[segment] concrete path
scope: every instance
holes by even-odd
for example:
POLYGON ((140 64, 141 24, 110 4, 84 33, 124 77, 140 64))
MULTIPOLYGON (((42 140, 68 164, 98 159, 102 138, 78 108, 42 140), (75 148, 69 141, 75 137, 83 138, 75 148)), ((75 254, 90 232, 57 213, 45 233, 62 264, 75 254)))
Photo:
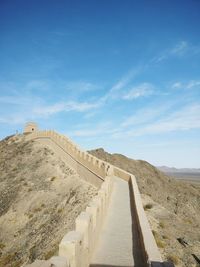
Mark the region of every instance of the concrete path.
POLYGON ((96 251, 95 251, 90 265, 91 267, 110 266, 119 266, 130 267, 134 266, 133 251, 132 221, 132 217, 130 208, 129 187, 127 182, 119 178, 115 177, 114 183, 113 190, 110 202, 109 212, 106 217, 102 229, 97 245, 96 251))

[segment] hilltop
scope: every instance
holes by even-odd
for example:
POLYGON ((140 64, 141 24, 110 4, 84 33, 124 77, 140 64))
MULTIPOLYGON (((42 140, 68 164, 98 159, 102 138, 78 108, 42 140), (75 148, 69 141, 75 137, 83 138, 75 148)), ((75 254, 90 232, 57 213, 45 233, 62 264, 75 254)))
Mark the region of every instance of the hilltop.
POLYGON ((80 178, 77 173, 68 166, 59 158, 54 153, 51 149, 35 141, 25 141, 24 135, 12 136, 0 141, 0 234, 0 267, 18 267, 26 263, 30 263, 36 259, 48 259, 57 252, 59 242, 67 232, 74 229, 75 225, 75 220, 78 214, 85 209, 91 198, 97 193, 97 189, 93 186, 80 178))
POLYGON ((195 184, 190 184, 175 180, 160 171, 146 161, 131 159, 119 154, 109 154, 101 148, 94 150, 88 152, 99 158, 125 170, 135 175, 138 183, 139 189, 142 195, 143 205, 149 221, 158 246, 162 255, 163 259, 173 261, 175 266, 188 267, 198 266, 192 254, 194 254, 200 258, 200 185, 195 184))

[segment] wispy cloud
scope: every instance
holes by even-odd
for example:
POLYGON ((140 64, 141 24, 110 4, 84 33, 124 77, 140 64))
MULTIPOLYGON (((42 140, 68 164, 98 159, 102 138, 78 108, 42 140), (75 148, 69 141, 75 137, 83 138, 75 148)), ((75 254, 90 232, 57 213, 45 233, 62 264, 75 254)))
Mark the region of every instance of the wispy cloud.
POLYGON ((182 83, 180 82, 176 82, 172 84, 171 88, 176 89, 182 88, 182 83))
POLYGON ((0 124, 15 125, 23 124, 28 121, 26 120, 30 117, 27 116, 27 118, 24 114, 24 116, 21 114, 16 114, 16 113, 11 115, 0 117, 0 124))
POLYGON ((100 122, 95 125, 96 126, 90 124, 88 125, 80 125, 77 127, 79 128, 74 130, 69 133, 68 134, 73 137, 95 137, 109 135, 115 132, 116 130, 112 123, 103 121, 105 122, 100 122))
POLYGON ((182 40, 183 41, 178 42, 174 47, 167 49, 164 51, 159 55, 153 58, 151 61, 152 62, 158 63, 167 59, 173 56, 181 57, 182 56, 187 52, 192 50, 191 46, 186 41, 182 40))
POLYGON ((80 92, 84 93, 86 92, 90 92, 95 90, 99 88, 99 86, 97 86, 97 85, 87 81, 72 81, 70 82, 66 82, 63 87, 68 91, 70 90, 70 91, 72 90, 73 92, 73 90, 77 92, 77 91, 80 92))
POLYGON ((166 102, 164 105, 160 105, 160 106, 156 108, 153 106, 149 106, 145 108, 142 108, 136 111, 133 115, 127 116, 121 124, 121 127, 124 128, 130 127, 134 127, 138 125, 147 124, 153 120, 157 120, 159 117, 164 115, 166 111, 170 110, 170 109, 173 104, 174 103, 170 103, 166 104, 166 102))
POLYGON ((57 88, 60 93, 56 94, 54 101, 53 101, 51 96, 52 92, 52 87, 54 89, 55 81, 51 84, 50 80, 31 80, 29 81, 23 83, 25 84, 14 84, 10 82, 0 82, 0 89, 3 93, 0 97, 0 123, 7 124, 13 123, 14 124, 19 124, 23 123, 28 120, 36 120, 42 118, 47 118, 52 115, 57 113, 68 112, 72 111, 86 114, 98 108, 102 105, 101 101, 96 100, 96 98, 92 98, 87 101, 83 100, 86 98, 81 96, 87 92, 92 92, 97 89, 97 86, 89 82, 83 81, 58 81, 57 88), (46 94, 50 96, 48 100, 46 94), (66 101, 63 99, 67 97, 66 101), (50 100, 52 104, 49 104, 50 100))
POLYGON ((179 42, 179 43, 175 45, 175 47, 170 50, 169 49, 169 54, 181 56, 182 55, 187 51, 189 45, 188 44, 186 41, 183 41, 179 42))
POLYGON ((85 112, 92 109, 97 108, 99 105, 99 103, 78 102, 72 101, 68 101, 70 102, 61 102, 51 105, 36 107, 33 111, 34 114, 40 116, 48 116, 56 113, 63 112, 75 111, 78 112, 85 112))
POLYGON ((91 137, 96 138, 103 137, 109 139, 126 139, 143 136, 150 135, 165 134, 171 132, 175 132, 186 131, 194 129, 200 129, 200 104, 195 103, 183 107, 176 111, 169 111, 170 105, 167 105, 167 107, 161 107, 156 110, 147 109, 143 109, 143 113, 139 114, 142 110, 133 116, 128 118, 123 122, 117 125, 112 123, 106 123, 106 122, 89 125, 81 125, 81 127, 70 132, 70 136, 75 137, 91 137))
POLYGON ((0 96, 0 124, 20 124, 24 123, 28 120, 36 120, 42 118, 47 118, 52 115, 63 112, 69 112, 71 111, 81 113, 86 113, 93 110, 98 108, 101 103, 97 102, 76 101, 56 102, 52 104, 47 104, 41 97, 36 97, 32 95, 28 97, 18 96, 0 96))
POLYGON ((154 91, 154 88, 152 84, 148 83, 143 83, 136 86, 135 86, 128 91, 128 92, 121 97, 126 100, 131 100, 136 99, 140 97, 144 97, 152 95, 154 91))
POLYGON ((135 77, 141 73, 142 69, 143 68, 139 67, 128 71, 128 73, 121 78, 117 83, 115 83, 101 99, 102 102, 105 102, 110 99, 122 98, 123 93, 129 88, 126 87, 130 87, 130 85, 133 81, 135 77))
POLYGON ((157 134, 170 132, 177 131, 182 131, 194 129, 199 129, 200 127, 200 105, 195 103, 182 108, 178 111, 172 112, 168 115, 166 115, 162 118, 154 122, 143 125, 133 130, 131 129, 127 131, 126 132, 127 136, 140 136, 150 134, 157 134))
POLYGON ((200 86, 200 80, 192 80, 185 86, 189 89, 193 88, 199 86, 200 86))
POLYGON ((189 80, 191 81, 184 82, 178 81, 172 84, 171 87, 173 89, 188 89, 199 88, 200 86, 200 80, 189 80))

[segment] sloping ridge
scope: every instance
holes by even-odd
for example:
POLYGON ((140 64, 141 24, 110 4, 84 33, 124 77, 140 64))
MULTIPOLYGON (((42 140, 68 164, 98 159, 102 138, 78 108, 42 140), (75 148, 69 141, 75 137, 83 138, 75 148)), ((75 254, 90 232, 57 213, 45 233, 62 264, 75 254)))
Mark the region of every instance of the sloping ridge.
POLYGON ((85 209, 92 197, 97 194, 97 189, 92 185, 81 179, 77 173, 67 164, 56 155, 52 149, 38 142, 28 141, 22 136, 13 136, 0 141, 0 226, 0 267, 18 267, 27 262, 32 262, 36 259, 47 259, 57 252, 59 244, 65 233, 75 228, 75 220, 78 214, 85 209))

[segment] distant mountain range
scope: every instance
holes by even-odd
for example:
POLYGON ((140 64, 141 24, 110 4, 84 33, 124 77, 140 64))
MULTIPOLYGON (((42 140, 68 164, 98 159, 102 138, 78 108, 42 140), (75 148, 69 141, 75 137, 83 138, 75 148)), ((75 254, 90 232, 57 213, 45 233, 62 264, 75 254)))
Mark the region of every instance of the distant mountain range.
POLYGON ((190 174, 195 173, 200 173, 200 168, 178 168, 163 166, 157 166, 157 170, 158 169, 163 172, 166 173, 192 173, 190 174))

